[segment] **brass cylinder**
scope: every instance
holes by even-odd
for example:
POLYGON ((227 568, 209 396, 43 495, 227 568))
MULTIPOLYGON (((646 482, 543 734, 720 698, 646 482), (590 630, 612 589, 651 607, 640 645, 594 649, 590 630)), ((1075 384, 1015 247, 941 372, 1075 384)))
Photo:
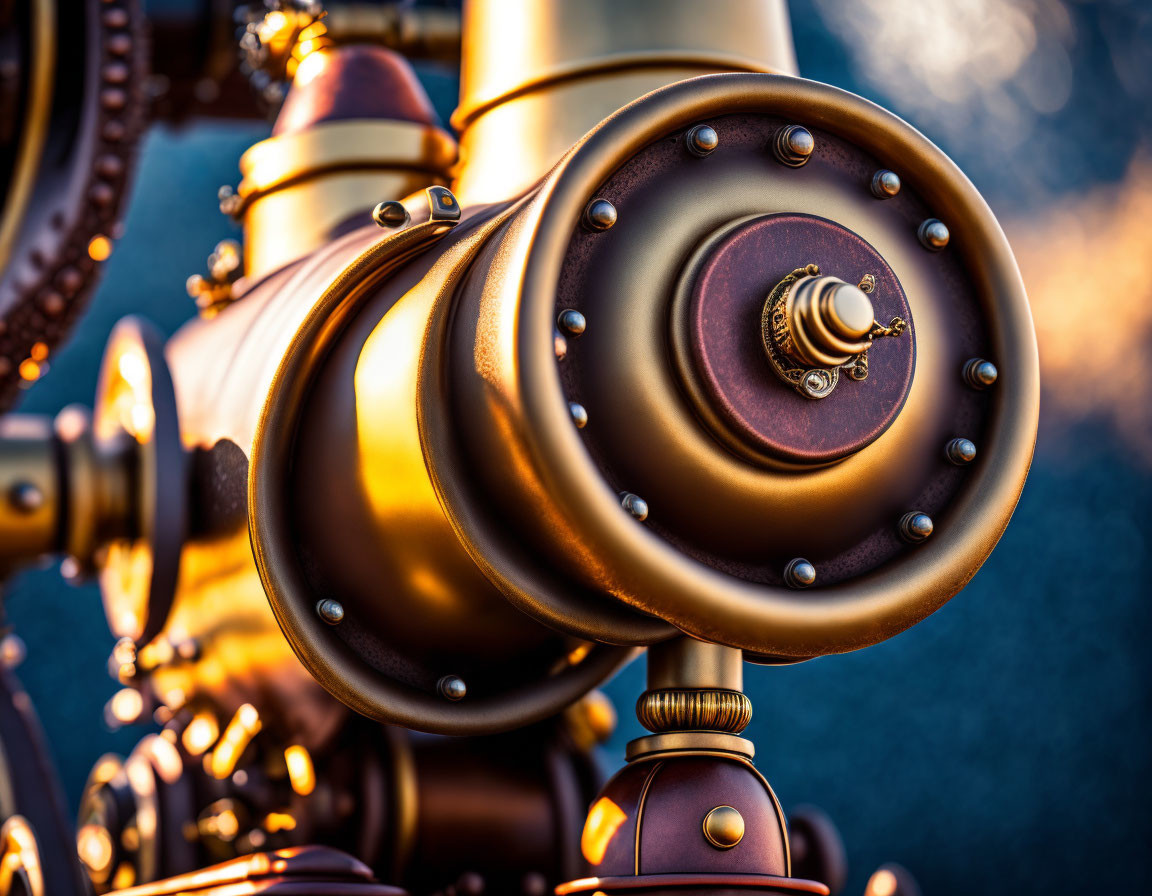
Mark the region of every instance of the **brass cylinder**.
POLYGON ((524 192, 594 125, 651 90, 697 75, 727 71, 798 73, 786 4, 781 0, 717 0, 704 5, 693 0, 581 0, 469 0, 464 9, 460 104, 451 121, 461 135, 462 165, 453 188, 466 204, 512 198, 524 192))
POLYGON ((51 421, 47 418, 19 415, 13 415, 0 420, 0 571, 16 563, 56 549, 59 539, 61 523, 61 484, 51 421))

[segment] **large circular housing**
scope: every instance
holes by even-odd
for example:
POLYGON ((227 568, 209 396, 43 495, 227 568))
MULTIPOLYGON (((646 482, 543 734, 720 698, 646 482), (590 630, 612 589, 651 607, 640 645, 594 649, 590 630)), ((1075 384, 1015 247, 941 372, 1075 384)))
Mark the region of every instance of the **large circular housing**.
MULTIPOLYGON (((574 582, 672 623, 689 634, 772 658, 800 658, 860 648, 894 635, 937 609, 970 579, 1002 534, 1022 487, 1034 446, 1038 409, 1038 366, 1033 328, 1021 279, 1002 232, 973 186, 937 148, 900 119, 849 93, 792 77, 709 75, 655 91, 603 122, 564 158, 483 256, 460 302, 450 392, 475 475, 544 563, 558 567, 574 582), (859 318, 862 291, 876 314, 866 358, 853 356, 840 368, 806 371, 832 380, 831 392, 805 395, 775 371, 764 341, 765 307, 817 271, 852 291, 843 307, 859 318), (716 130, 719 145, 704 158, 689 150, 685 134, 702 123, 716 130), (879 200, 869 186, 880 169, 896 170, 904 186, 895 197, 879 200), (803 592, 784 574, 796 557, 811 561, 816 581, 803 592), (991 385, 969 376, 971 358, 989 359, 1000 374, 991 385), (946 446, 959 437, 977 446, 975 461, 957 463, 946 446), (780 140, 803 130, 802 161, 782 153, 780 140)), ((519 605, 550 619, 567 596, 541 590, 519 605)), ((805 326, 828 329, 819 314, 805 326)))
POLYGON ((712 75, 655 90, 603 122, 569 152, 535 190, 514 203, 460 210, 437 193, 428 212, 409 200, 412 223, 380 238, 355 235, 322 251, 279 289, 306 310, 280 361, 252 440, 248 516, 257 566, 277 619, 303 664, 329 690, 365 715, 427 730, 464 734, 519 725, 557 711, 614 670, 634 646, 658 643, 679 630, 771 662, 867 647, 916 623, 952 597, 979 568, 1008 522, 1029 466, 1038 414, 1038 366, 1031 318, 1014 260, 990 211, 956 167, 916 130, 864 100, 824 85, 772 75, 712 75), (896 170, 904 187, 880 200, 870 186, 880 169, 896 170), (702 123, 716 132, 715 148, 700 156, 686 136, 702 123))

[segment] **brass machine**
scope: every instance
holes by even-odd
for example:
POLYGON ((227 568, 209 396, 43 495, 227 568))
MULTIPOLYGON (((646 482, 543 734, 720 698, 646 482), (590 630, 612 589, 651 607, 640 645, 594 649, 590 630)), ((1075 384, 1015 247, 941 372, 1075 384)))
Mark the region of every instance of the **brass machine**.
MULTIPOLYGON (((956 166, 911 126, 862 98, 799 77, 782 0, 469 0, 460 19, 442 8, 284 1, 257 5, 191 4, 153 22, 157 47, 215 34, 197 53, 155 53, 173 105, 252 115, 251 95, 227 62, 236 21, 245 72, 261 102, 282 104, 272 135, 243 155, 239 186, 221 190, 221 208, 244 224, 244 246, 225 242, 188 286, 202 312, 165 344, 142 320, 124 320, 109 339, 92 413, 70 408, 53 422, 12 415, 0 440, 0 555, 7 570, 44 553, 62 553, 72 574, 99 574, 123 690, 109 710, 124 719, 154 713, 164 730, 93 768, 77 824, 78 863, 61 851, 68 827, 8 775, 0 893, 133 893, 451 894, 828 893, 844 885, 842 848, 822 816, 786 817, 753 760, 743 665, 789 663, 877 644, 925 618, 964 587, 1004 532, 1028 471, 1038 422, 1038 362, 1029 308, 1011 250, 985 202, 956 166), (646 647, 649 682, 635 709, 650 734, 629 744, 627 765, 602 787, 590 750, 612 728, 613 710, 595 688, 646 647), (405 57, 460 58, 461 96, 451 133, 441 126, 405 57)), ((3 22, 26 46, 24 149, 13 154, 4 223, 3 370, 9 387, 58 342, 80 306, 113 226, 143 115, 143 13, 131 0, 90 0, 75 19, 43 0, 3 22), (88 204, 54 229, 29 210, 53 172, 35 168, 36 147, 53 136, 42 82, 79 27, 92 35, 79 104, 96 124, 73 137, 88 204)), ((914 893, 915 882, 895 866, 873 876, 871 894, 914 893)), ((3 729, 5 754, 39 756, 30 734, 3 729)))

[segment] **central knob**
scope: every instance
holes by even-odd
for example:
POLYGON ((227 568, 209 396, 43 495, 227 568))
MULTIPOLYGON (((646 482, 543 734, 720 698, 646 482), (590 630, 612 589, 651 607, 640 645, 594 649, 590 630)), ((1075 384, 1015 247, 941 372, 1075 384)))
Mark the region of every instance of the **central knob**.
POLYGON ((858 287, 832 276, 804 277, 790 290, 785 302, 786 333, 780 348, 797 363, 810 367, 833 368, 844 364, 868 349, 871 342, 869 334, 874 324, 874 309, 868 296, 858 287))

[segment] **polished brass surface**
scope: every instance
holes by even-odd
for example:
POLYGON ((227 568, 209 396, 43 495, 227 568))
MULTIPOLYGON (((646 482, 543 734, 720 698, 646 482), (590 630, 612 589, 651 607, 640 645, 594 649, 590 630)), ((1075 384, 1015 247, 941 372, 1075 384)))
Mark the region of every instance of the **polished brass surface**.
MULTIPOLYGON (((94 530, 101 548, 100 578, 106 616, 112 633, 119 637, 128 637, 142 645, 157 635, 165 623, 175 592, 188 516, 187 458, 182 444, 174 390, 159 333, 144 321, 130 317, 119 322, 110 335, 101 364, 91 426, 97 457, 113 455, 130 447, 130 486, 121 486, 120 493, 129 495, 131 512, 122 511, 121 525, 111 531, 94 530)), ((100 488, 78 488, 77 499, 93 500, 104 494, 100 488)))
POLYGON ((52 896, 46 893, 44 877, 35 833, 23 816, 15 815, 6 819, 0 831, 0 896, 52 896))
POLYGON ((431 183, 446 183, 449 169, 457 157, 455 139, 439 128, 403 121, 353 120, 325 122, 302 131, 272 137, 253 146, 241 157, 242 180, 230 213, 243 220, 245 228, 245 269, 248 277, 259 277, 327 243, 334 228, 356 212, 365 212, 381 200, 399 200, 431 183))
POLYGON ((705 642, 692 637, 677 637, 663 642, 650 648, 647 654, 647 686, 650 691, 673 689, 707 689, 740 692, 743 687, 743 662, 741 651, 718 644, 705 642))
MULTIPOLYGON (((977 569, 1007 523, 1030 462, 1038 408, 1038 380, 1034 334, 1019 275, 1003 235, 983 200, 947 158, 908 125, 847 93, 805 81, 762 75, 713 75, 654 92, 595 129, 552 173, 500 242, 501 270, 515 275, 491 279, 479 304, 478 332, 501 332, 500 321, 519 320, 516 339, 484 337, 471 362, 476 384, 461 365, 461 401, 477 423, 466 430, 492 481, 503 483, 503 507, 515 507, 555 560, 585 582, 697 636, 765 653, 797 657, 864 647, 913 624, 948 599, 977 569), (985 452, 998 461, 975 468, 947 519, 947 535, 889 562, 878 574, 826 586, 817 601, 788 589, 745 582, 703 566, 620 511, 619 503, 571 423, 553 347, 554 296, 574 223, 621 161, 661 137, 722 113, 767 113, 807 121, 881 158, 900 158, 905 178, 931 207, 946 209, 964 232, 954 247, 967 269, 997 354, 1013 358, 1011 381, 991 405, 985 452)), ((732 192, 716 191, 709 219, 796 208, 832 218, 867 238, 897 270, 914 307, 922 353, 905 409, 883 437, 854 457, 803 477, 755 471, 723 452, 684 418, 675 384, 637 335, 636 321, 662 318, 663 284, 653 264, 699 232, 682 213, 660 215, 661 224, 632 245, 626 278, 613 286, 630 301, 619 310, 631 321, 615 382, 645 383, 643 407, 629 402, 631 427, 643 441, 654 472, 675 455, 678 469, 694 469, 710 500, 694 510, 756 508, 760 526, 766 506, 788 507, 792 541, 800 528, 829 533, 827 509, 865 507, 887 491, 886 477, 906 476, 909 453, 938 458, 939 443, 922 445, 943 377, 953 376, 945 333, 932 309, 929 261, 904 225, 879 225, 870 193, 822 186, 812 163, 799 170, 733 170, 726 181, 760 206, 732 208, 732 192), (773 186, 752 187, 747 177, 771 177, 773 186)), ((588 330, 616 336, 617 322, 596 319, 588 330)), ((684 205, 671 182, 661 200, 682 212, 684 205)), ((633 229, 647 226, 630 214, 601 239, 611 239, 628 221, 633 229)), ((604 409, 585 402, 593 421, 604 409)))
POLYGON ((702 824, 703 833, 708 842, 719 849, 729 849, 737 845, 743 839, 745 832, 745 825, 743 817, 736 809, 730 806, 718 806, 708 812, 704 818, 702 824))
POLYGON ((945 454, 948 460, 955 465, 960 466, 969 464, 976 458, 977 452, 976 446, 971 440, 964 438, 954 438, 946 445, 945 454))
POLYGON ((738 734, 746 728, 752 717, 752 704, 748 697, 737 691, 668 689, 664 690, 649 690, 642 694, 636 705, 636 715, 644 727, 655 733, 690 730, 717 731, 738 734))
POLYGON ((902 538, 909 543, 916 544, 924 541, 932 535, 934 528, 933 520, 926 514, 916 511, 907 513, 901 517, 898 527, 902 538))
POLYGON ((50 420, 38 417, 11 415, 0 419, 0 567, 7 571, 17 562, 27 562, 57 549, 61 507, 63 498, 54 447, 54 437, 50 420), (21 493, 32 489, 40 498, 33 503, 21 499, 21 493))
POLYGON ((889 199, 899 194, 901 186, 901 180, 895 172, 887 169, 880 169, 873 176, 870 186, 873 195, 879 199, 889 199))
POLYGON ((790 167, 798 168, 807 163, 815 148, 815 139, 809 130, 799 125, 788 125, 778 129, 773 142, 773 152, 780 163, 790 167))
POLYGON ((806 268, 795 270, 774 287, 764 305, 761 323, 761 336, 768 359, 778 376, 804 396, 814 399, 826 398, 837 386, 841 366, 857 381, 868 377, 867 353, 874 339, 888 336, 899 337, 907 328, 906 321, 896 316, 886 327, 873 319, 873 306, 866 295, 875 287, 875 276, 866 273, 858 287, 831 276, 819 276, 819 266, 810 263, 806 268))
POLYGON ((979 390, 987 389, 997 381, 998 375, 997 367, 990 361, 980 358, 974 358, 967 361, 963 368, 963 376, 966 382, 973 388, 979 390))
POLYGON ((466 203, 508 199, 524 192, 591 128, 623 106, 654 89, 696 75, 721 71, 797 72, 787 9, 782 0, 726 0, 709 4, 707 16, 693 0, 632 0, 624 10, 612 0, 572 3, 561 0, 469 0, 464 9, 460 104, 451 121, 461 135, 463 165, 453 187, 466 203))
POLYGON ((801 558, 793 558, 787 565, 784 572, 785 584, 793 588, 807 588, 816 582, 816 569, 808 560, 801 558))
MULTIPOLYGON (((588 690, 628 658, 628 651, 600 646, 576 652, 543 681, 518 682, 506 691, 449 704, 431 687, 426 690, 382 674, 338 638, 315 616, 313 588, 301 572, 289 518, 287 478, 297 449, 291 437, 315 367, 358 306, 381 281, 446 234, 453 222, 432 220, 386 236, 343 269, 312 308, 285 353, 253 442, 248 508, 254 554, 270 602, 292 647, 319 681, 364 715, 422 730, 458 733, 496 730, 550 715, 588 690)), ((407 581, 420 611, 407 613, 394 586, 392 598, 413 638, 422 638, 426 655, 438 652, 463 664, 464 652, 483 657, 500 648, 476 632, 484 624, 495 638, 520 639, 536 651, 551 638, 526 620, 500 615, 499 597, 483 585, 479 572, 462 552, 425 470, 416 415, 421 403, 417 363, 404 364, 403 351, 415 362, 428 337, 416 334, 439 323, 446 312, 445 287, 468 260, 475 244, 501 222, 499 218, 480 225, 449 246, 422 284, 395 303, 364 344, 354 343, 356 401, 367 403, 353 447, 361 452, 373 525, 387 538, 381 544, 401 567, 417 572, 407 581), (443 575, 472 587, 445 589, 443 575)), ((357 613, 389 611, 387 607, 359 604, 357 610, 345 599, 346 627, 357 613)), ((357 465, 326 463, 314 468, 356 475, 357 465)), ((382 557, 374 556, 369 568, 375 578, 382 557)), ((322 412, 339 410, 329 403, 313 407, 322 412)), ((341 548, 346 550, 347 536, 341 532, 341 548)))

